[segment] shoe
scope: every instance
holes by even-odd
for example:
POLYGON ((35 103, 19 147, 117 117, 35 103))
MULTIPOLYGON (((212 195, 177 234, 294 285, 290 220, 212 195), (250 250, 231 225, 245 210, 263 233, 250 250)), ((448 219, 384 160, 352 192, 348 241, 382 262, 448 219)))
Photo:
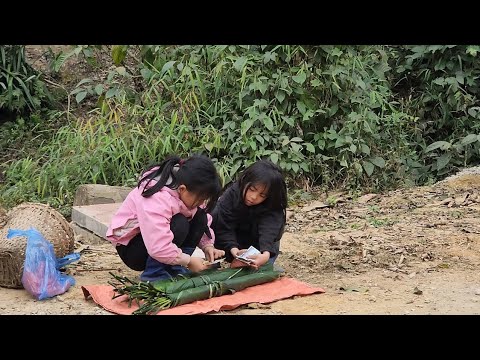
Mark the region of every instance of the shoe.
POLYGON ((180 265, 174 265, 167 269, 167 270, 169 274, 173 277, 175 277, 181 275, 185 276, 186 277, 191 277, 189 276, 193 273, 188 269, 180 265))
POLYGON ((161 263, 149 256, 147 259, 145 269, 140 276, 140 281, 153 281, 167 279, 171 279, 172 277, 168 271, 171 266, 166 264, 161 263))

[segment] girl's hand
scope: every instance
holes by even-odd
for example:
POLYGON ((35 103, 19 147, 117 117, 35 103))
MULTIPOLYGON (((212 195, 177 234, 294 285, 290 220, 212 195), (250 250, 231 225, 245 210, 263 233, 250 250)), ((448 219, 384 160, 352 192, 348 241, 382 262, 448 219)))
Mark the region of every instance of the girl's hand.
POLYGON ((250 266, 250 265, 242 261, 235 259, 231 262, 230 266, 231 268, 235 268, 246 267, 250 266))
POLYGON ((235 257, 240 255, 244 252, 246 251, 245 249, 241 250, 240 250, 237 248, 232 248, 230 251, 231 255, 235 258, 235 257))
POLYGON ((217 249, 213 246, 208 246, 203 249, 206 257, 206 260, 210 262, 214 261, 214 260, 222 257, 225 256, 225 252, 222 250, 217 249))
POLYGON ((253 262, 249 265, 252 267, 256 269, 257 269, 268 262, 270 258, 270 253, 268 252, 264 252, 264 253, 256 255, 252 255, 252 256, 248 258, 253 259, 253 262))
POLYGON ((199 257, 195 257, 191 256, 190 261, 187 267, 190 270, 195 273, 198 272, 205 270, 210 268, 210 266, 204 264, 204 259, 199 257))
POLYGON ((245 263, 239 260, 235 259, 235 257, 239 256, 247 251, 247 249, 244 249, 232 248, 230 251, 232 255, 234 258, 230 265, 231 268, 236 268, 248 266, 250 265, 245 263))

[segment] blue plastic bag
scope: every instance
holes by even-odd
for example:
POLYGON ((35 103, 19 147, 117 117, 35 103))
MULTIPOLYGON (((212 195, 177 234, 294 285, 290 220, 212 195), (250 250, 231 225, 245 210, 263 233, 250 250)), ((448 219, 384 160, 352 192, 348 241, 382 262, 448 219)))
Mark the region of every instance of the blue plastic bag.
POLYGON ((33 227, 28 230, 9 229, 7 238, 11 238, 17 236, 23 236, 27 237, 27 242, 23 273, 22 276, 22 283, 26 291, 39 300, 52 297, 66 292, 75 282, 74 277, 60 273, 59 269, 80 258, 80 253, 73 253, 61 258, 56 258, 52 244, 44 238, 40 232, 33 227))

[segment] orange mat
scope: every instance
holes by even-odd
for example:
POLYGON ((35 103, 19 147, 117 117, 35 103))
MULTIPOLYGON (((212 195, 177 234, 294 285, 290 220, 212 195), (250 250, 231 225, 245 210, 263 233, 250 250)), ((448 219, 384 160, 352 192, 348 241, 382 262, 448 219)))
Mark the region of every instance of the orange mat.
MULTIPOLYGON (((231 310, 248 303, 270 303, 279 300, 289 298, 294 296, 307 295, 326 292, 322 288, 316 287, 312 287, 307 284, 288 277, 283 277, 268 283, 250 287, 230 295, 225 295, 204 300, 198 301, 161 311, 156 315, 184 315, 203 314, 214 311, 227 310, 231 310)), ((84 295, 87 300, 91 297, 93 301, 106 310, 116 314, 129 315, 139 307, 134 302, 128 308, 128 297, 125 295, 112 300, 114 293, 113 287, 109 285, 87 285, 82 287, 84 295)))

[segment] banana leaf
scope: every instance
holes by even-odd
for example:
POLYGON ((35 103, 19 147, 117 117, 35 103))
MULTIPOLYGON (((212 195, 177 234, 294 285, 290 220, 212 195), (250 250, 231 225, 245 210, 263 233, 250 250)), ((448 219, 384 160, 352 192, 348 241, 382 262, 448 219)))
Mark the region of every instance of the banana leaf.
POLYGON ((134 299, 140 307, 132 314, 149 314, 158 312, 160 310, 193 302, 227 294, 244 289, 248 287, 272 281, 280 276, 281 272, 274 270, 272 264, 267 264, 256 270, 249 267, 222 269, 209 269, 196 274, 192 274, 187 277, 181 275, 173 279, 162 280, 151 282, 135 282, 125 277, 120 277, 110 273, 116 280, 120 281, 121 285, 108 282, 114 287, 117 294, 113 298, 123 295, 128 295, 129 299, 129 307, 134 299))
POLYGON ((193 302, 193 301, 202 300, 222 295, 231 294, 249 287, 269 282, 278 278, 281 273, 277 271, 273 271, 256 272, 214 283, 181 291, 177 293, 168 294, 168 298, 172 301, 172 306, 177 306, 193 302))
POLYGON ((174 293, 166 294, 147 299, 143 303, 133 314, 154 314, 160 310, 181 305, 190 303, 195 301, 202 300, 233 293, 249 287, 265 283, 272 281, 280 277, 281 272, 272 270, 270 271, 264 271, 250 272, 241 276, 235 277, 221 281, 215 281, 209 284, 199 286, 187 289, 174 293))
POLYGON ((150 284, 157 290, 167 294, 176 293, 185 290, 201 286, 210 284, 214 282, 222 281, 241 276, 258 272, 269 271, 273 271, 273 265, 268 264, 263 266, 258 270, 249 267, 233 268, 223 269, 219 270, 215 269, 211 269, 205 270, 196 274, 190 274, 189 278, 178 278, 164 280, 154 281, 150 284))

